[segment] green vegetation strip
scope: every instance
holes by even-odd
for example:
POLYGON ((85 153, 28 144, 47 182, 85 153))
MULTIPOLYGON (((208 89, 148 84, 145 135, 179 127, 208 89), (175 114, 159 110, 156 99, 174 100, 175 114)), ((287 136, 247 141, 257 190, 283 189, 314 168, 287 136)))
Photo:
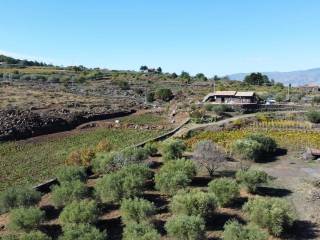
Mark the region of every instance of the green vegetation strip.
POLYGON ((57 168, 63 164, 68 154, 72 151, 87 147, 94 147, 101 139, 106 139, 117 149, 129 146, 157 136, 164 133, 164 131, 123 129, 96 129, 89 132, 84 132, 63 138, 34 143, 9 142, 0 144, 0 192, 9 186, 29 184, 35 184, 53 177, 57 168))

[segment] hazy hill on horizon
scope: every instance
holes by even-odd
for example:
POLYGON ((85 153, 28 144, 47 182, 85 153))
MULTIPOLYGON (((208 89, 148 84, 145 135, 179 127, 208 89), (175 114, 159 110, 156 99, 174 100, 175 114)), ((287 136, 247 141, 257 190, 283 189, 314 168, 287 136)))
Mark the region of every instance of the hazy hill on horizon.
MULTIPOLYGON (((280 82, 286 85, 291 84, 294 86, 299 86, 304 85, 310 83, 316 83, 320 85, 320 68, 315 68, 311 69, 285 72, 276 71, 272 72, 261 72, 266 75, 271 79, 273 79, 277 82, 280 82)), ((228 75, 229 78, 233 80, 242 80, 246 77, 245 76, 251 74, 249 73, 235 73, 237 74, 232 74, 228 75)))

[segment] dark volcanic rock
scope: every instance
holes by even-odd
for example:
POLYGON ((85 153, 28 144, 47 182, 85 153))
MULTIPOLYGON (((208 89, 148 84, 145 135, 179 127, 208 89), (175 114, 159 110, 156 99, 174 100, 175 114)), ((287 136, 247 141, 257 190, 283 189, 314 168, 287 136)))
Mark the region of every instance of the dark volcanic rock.
POLYGON ((128 115, 134 112, 133 110, 115 111, 109 111, 105 110, 101 112, 91 111, 93 112, 72 112, 67 109, 58 109, 60 110, 53 109, 48 111, 38 112, 27 110, 22 111, 22 110, 11 109, 9 110, 0 110, 0 141, 24 139, 35 136, 70 130, 81 124, 92 121, 100 120, 128 115))

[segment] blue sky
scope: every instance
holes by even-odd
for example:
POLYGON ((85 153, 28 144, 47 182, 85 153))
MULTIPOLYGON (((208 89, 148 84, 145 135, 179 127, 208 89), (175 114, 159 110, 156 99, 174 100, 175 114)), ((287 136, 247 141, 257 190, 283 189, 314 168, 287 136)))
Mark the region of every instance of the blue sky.
POLYGON ((258 71, 289 71, 320 67, 320 0, 172 0, 70 0, 1 0, 0 9, 0 52, 18 57, 44 60, 55 64, 64 65, 82 64, 89 67, 104 67, 114 69, 137 69, 142 65, 156 67, 161 66, 164 71, 180 73, 184 69, 192 74, 203 72, 208 75, 258 71))

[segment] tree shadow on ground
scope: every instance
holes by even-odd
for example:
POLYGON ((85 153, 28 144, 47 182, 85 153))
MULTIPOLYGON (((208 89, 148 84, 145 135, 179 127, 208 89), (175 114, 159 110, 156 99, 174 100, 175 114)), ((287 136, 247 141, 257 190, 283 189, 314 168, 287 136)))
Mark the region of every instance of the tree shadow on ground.
POLYGON ((151 193, 144 193, 143 198, 149 201, 153 202, 157 210, 157 212, 158 214, 165 213, 169 211, 168 206, 168 200, 160 195, 161 194, 151 193))
POLYGON ((275 188, 262 186, 258 186, 257 189, 256 193, 261 196, 278 197, 284 197, 288 196, 292 194, 292 191, 287 189, 281 188, 275 188))
POLYGON ((152 160, 148 160, 146 163, 149 168, 152 169, 156 169, 160 168, 163 164, 164 163, 152 160))
POLYGON ((106 214, 110 213, 111 212, 119 209, 121 207, 117 204, 113 204, 107 203, 109 204, 105 203, 101 203, 99 204, 99 208, 101 212, 101 213, 106 214))
POLYGON ((213 178, 209 176, 195 176, 192 180, 191 184, 189 184, 193 187, 206 187, 208 184, 213 178))
POLYGON ((304 240, 319 239, 320 231, 319 233, 318 225, 315 223, 308 221, 296 220, 294 223, 292 228, 288 232, 288 236, 283 236, 289 239, 296 240, 304 240))
POLYGON ((123 226, 121 221, 121 217, 116 217, 118 218, 107 219, 99 220, 96 225, 99 230, 102 231, 106 231, 108 236, 109 236, 108 239, 117 240, 121 240, 122 238, 123 230, 123 226))
POLYGON ((39 227, 39 230, 43 232, 47 235, 51 237, 53 238, 51 239, 55 239, 54 240, 59 238, 59 237, 62 233, 62 229, 60 225, 56 224, 44 224, 39 227))
POLYGON ((62 208, 55 208, 54 206, 50 205, 44 205, 46 206, 41 206, 43 207, 39 208, 45 212, 45 218, 47 221, 51 221, 52 220, 57 219, 62 211, 62 208))
POLYGON ((238 198, 234 200, 231 204, 228 205, 229 208, 236 209, 242 209, 243 205, 248 201, 248 197, 238 197, 238 198))
POLYGON ((234 178, 236 174, 236 171, 234 170, 221 170, 223 171, 218 171, 217 174, 218 177, 229 177, 234 178))
POLYGON ((158 219, 157 219, 153 221, 153 223, 156 229, 161 235, 161 236, 165 236, 167 233, 165 229, 165 225, 166 221, 158 219))
POLYGON ((272 154, 267 154, 262 158, 255 161, 258 163, 268 163, 273 162, 279 159, 277 158, 281 156, 287 155, 287 149, 279 148, 277 148, 275 152, 272 154))
POLYGON ((206 230, 211 231, 222 231, 224 226, 227 221, 234 219, 243 224, 247 223, 242 219, 242 218, 237 215, 233 214, 230 214, 218 212, 216 213, 214 213, 213 216, 206 219, 206 230))

